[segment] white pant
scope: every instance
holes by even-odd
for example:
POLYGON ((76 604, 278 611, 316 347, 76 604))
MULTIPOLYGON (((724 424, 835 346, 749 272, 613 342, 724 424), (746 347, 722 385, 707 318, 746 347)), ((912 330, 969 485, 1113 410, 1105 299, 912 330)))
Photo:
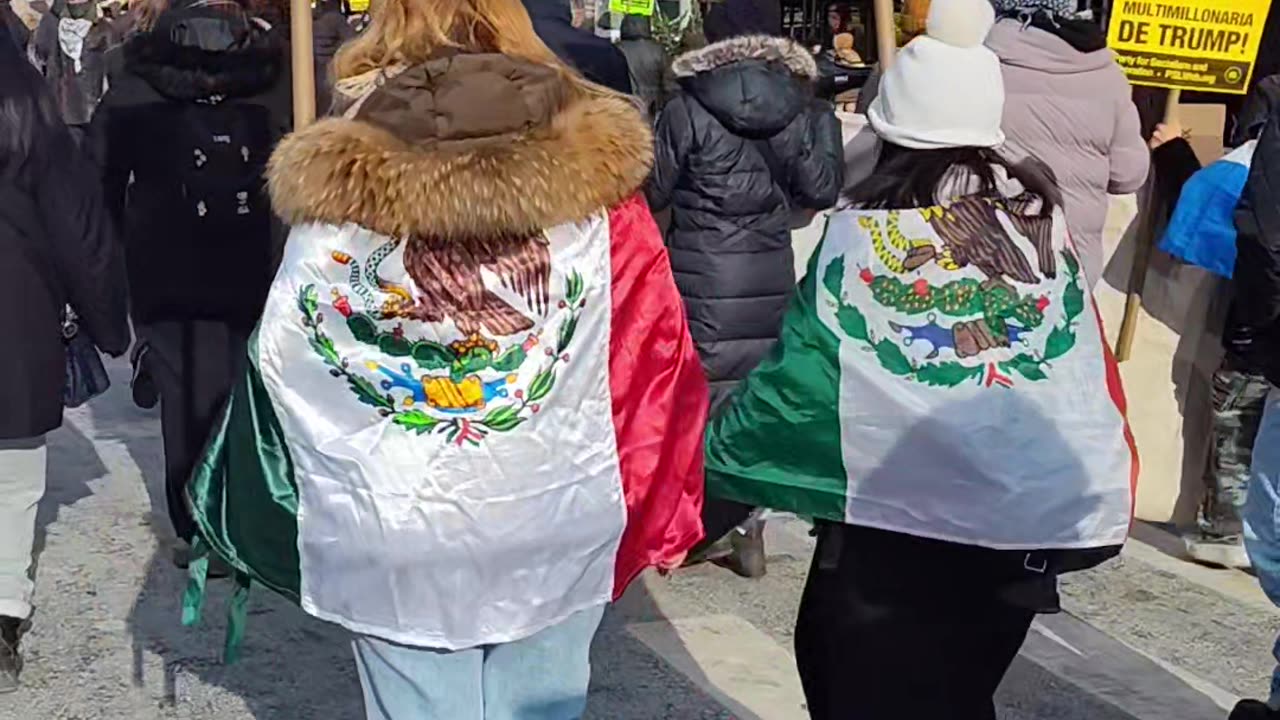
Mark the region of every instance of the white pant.
POLYGON ((47 456, 44 436, 19 440, 0 440, 0 615, 22 619, 30 617, 33 585, 29 572, 31 566, 37 507, 45 491, 47 456))

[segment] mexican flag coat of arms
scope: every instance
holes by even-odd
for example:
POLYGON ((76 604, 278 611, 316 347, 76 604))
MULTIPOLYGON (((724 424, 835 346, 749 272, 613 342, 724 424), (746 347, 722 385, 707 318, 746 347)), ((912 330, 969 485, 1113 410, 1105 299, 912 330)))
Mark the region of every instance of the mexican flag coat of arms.
MULTIPOLYGON (((702 533, 700 519, 707 389, 657 228, 638 189, 647 173, 651 139, 640 115, 621 97, 576 97, 557 70, 490 55, 437 60, 383 82, 353 117, 324 120, 286 139, 271 163, 273 203, 294 224, 285 254, 228 410, 188 491, 204 543, 248 579, 295 599, 308 613, 351 629, 412 646, 457 649, 518 640, 617 596, 645 567, 677 565, 702 533), (445 120, 423 121, 419 95, 439 86, 530 100, 516 107, 493 105, 501 117, 454 128, 469 136, 454 143, 445 120), (476 139, 476 124, 494 135, 476 139)), ((436 110, 445 115, 454 94, 435 97, 436 110)))
POLYGON ((1119 545, 1127 536, 1137 459, 1127 428, 1121 387, 1077 255, 1069 243, 1061 211, 1042 215, 1038 199, 967 196, 948 205, 896 211, 846 209, 833 213, 788 314, 776 353, 753 372, 732 405, 713 422, 708 434, 708 492, 759 506, 787 509, 818 518, 995 549, 1076 549, 1119 545))

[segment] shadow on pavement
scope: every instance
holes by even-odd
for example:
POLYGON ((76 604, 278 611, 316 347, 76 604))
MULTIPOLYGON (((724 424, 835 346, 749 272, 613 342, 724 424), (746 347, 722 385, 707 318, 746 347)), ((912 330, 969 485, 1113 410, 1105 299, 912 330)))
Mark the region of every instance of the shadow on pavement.
MULTIPOLYGON (((686 651, 684 658, 664 659, 627 630, 626 625, 636 623, 662 623, 668 620, 647 588, 643 579, 639 579, 630 587, 622 600, 610 607, 593 644, 592 657, 593 678, 585 720, 758 720, 754 714, 732 713, 698 686, 711 686, 707 677, 694 674, 683 674, 672 665, 677 662, 687 668, 698 664, 686 651)), ((670 641, 663 644, 669 647, 683 648, 674 628, 668 627, 670 641)))
POLYGON ((249 617, 240 659, 229 666, 221 660, 231 582, 210 579, 202 623, 189 629, 180 624, 182 597, 187 581, 186 572, 173 566, 167 553, 160 551, 149 562, 145 583, 127 620, 133 639, 133 683, 139 687, 148 682, 144 652, 156 653, 163 661, 165 704, 187 704, 184 678, 189 677, 239 696, 256 720, 296 720, 302 718, 326 718, 341 719, 362 717, 361 697, 347 634, 343 629, 307 616, 302 610, 262 587, 254 587, 250 596, 249 617))
POLYGON ((171 543, 174 538, 169 522, 165 503, 163 443, 159 430, 159 409, 143 410, 133 404, 130 393, 131 368, 125 359, 110 359, 105 363, 113 385, 108 394, 118 394, 113 398, 104 398, 90 404, 88 408, 92 415, 96 434, 100 441, 114 441, 123 445, 143 477, 151 508, 149 520, 153 532, 162 542, 171 543))
POLYGON ((44 550, 50 525, 57 521, 60 510, 94 494, 88 483, 107 476, 108 470, 96 450, 92 441, 79 430, 72 420, 68 419, 59 430, 49 434, 47 438, 48 460, 46 475, 46 491, 38 506, 33 552, 33 564, 38 569, 39 559, 44 550))

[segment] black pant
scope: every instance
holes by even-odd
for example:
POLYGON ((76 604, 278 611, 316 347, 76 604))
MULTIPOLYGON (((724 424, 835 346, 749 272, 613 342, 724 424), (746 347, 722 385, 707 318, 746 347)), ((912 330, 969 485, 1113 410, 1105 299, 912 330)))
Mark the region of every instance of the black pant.
POLYGON ((161 417, 165 462, 167 510, 177 537, 189 542, 194 535, 196 528, 185 498, 185 491, 189 478, 205 447, 211 430, 220 416, 245 356, 247 334, 224 323, 205 321, 161 322, 139 328, 139 336, 150 346, 145 358, 146 370, 151 373, 159 393, 162 408, 161 417))
POLYGON ((995 720, 993 695, 1024 641, 1035 612, 1010 603, 1003 594, 1011 583, 1041 585, 1044 578, 1029 578, 1015 555, 850 526, 826 526, 822 530, 799 612, 795 640, 798 665, 812 720, 995 720))

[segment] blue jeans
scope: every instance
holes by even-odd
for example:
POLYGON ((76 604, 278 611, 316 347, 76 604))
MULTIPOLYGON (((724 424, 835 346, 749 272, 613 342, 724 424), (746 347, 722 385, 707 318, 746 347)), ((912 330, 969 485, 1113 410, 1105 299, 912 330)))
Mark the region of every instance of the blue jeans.
MULTIPOLYGON (((1267 397, 1252 457, 1249 485, 1243 512, 1245 546, 1264 592, 1275 604, 1280 605, 1280 389, 1272 387, 1267 397)), ((1280 665, 1273 674, 1270 703, 1273 708, 1280 708, 1280 665)), ((1280 663, 1280 638, 1273 653, 1280 663)))
POLYGON ((404 646, 369 636, 359 636, 353 643, 363 691, 368 720, 579 720, 585 709, 590 679, 589 646, 603 616, 604 605, 577 613, 561 623, 519 641, 452 652, 404 646))

